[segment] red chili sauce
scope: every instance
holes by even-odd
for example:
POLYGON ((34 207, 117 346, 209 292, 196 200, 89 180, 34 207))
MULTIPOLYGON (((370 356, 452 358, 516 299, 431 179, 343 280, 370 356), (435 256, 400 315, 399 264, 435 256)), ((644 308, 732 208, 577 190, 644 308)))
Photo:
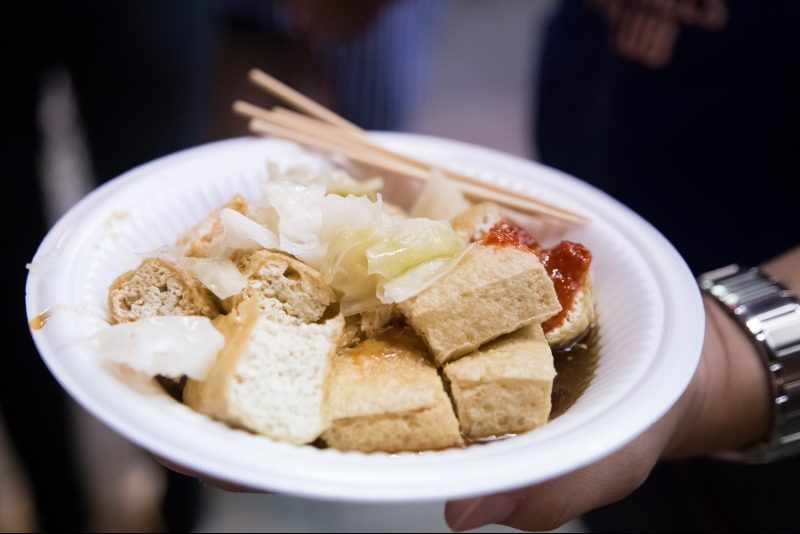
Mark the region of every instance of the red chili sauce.
POLYGON ((542 248, 538 242, 528 231, 516 224, 508 220, 504 219, 491 228, 484 238, 483 243, 487 245, 506 246, 516 248, 525 251, 532 251, 540 255, 542 248))
POLYGON ((517 248, 524 251, 534 252, 540 259, 552 281, 562 309, 558 314, 545 321, 542 325, 545 332, 549 331, 561 325, 572 306, 576 294, 583 284, 588 273, 591 261, 591 252, 584 245, 568 241, 563 241, 549 249, 543 248, 531 234, 518 225, 508 220, 502 220, 489 230, 483 241, 484 245, 507 246, 517 248))

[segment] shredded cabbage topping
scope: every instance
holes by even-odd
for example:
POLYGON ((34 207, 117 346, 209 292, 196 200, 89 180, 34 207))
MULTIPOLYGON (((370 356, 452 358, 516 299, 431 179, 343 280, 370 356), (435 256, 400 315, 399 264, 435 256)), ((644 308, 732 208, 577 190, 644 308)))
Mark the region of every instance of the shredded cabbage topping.
POLYGON ((380 277, 369 272, 367 250, 381 240, 381 235, 372 228, 365 226, 343 228, 338 231, 329 244, 321 272, 324 280, 336 290, 341 293, 340 306, 343 315, 347 316, 374 309, 380 304, 376 292, 380 277))
POLYGON ((470 204, 465 198, 461 190, 438 169, 433 169, 425 186, 417 198, 409 213, 414 217, 423 217, 438 220, 449 220, 469 208, 470 204))
POLYGON ((400 302, 412 297, 428 287, 455 267, 468 249, 464 249, 461 253, 453 257, 437 257, 419 264, 394 278, 380 282, 376 288, 378 299, 385 304, 400 302))
POLYGON ((357 196, 367 196, 373 200, 379 191, 384 187, 384 182, 382 178, 376 177, 366 180, 356 180, 342 170, 336 170, 329 172, 312 172, 304 166, 289 167, 286 171, 281 172, 277 165, 270 163, 268 167, 268 181, 273 182, 287 182, 305 186, 316 185, 324 187, 327 193, 342 196, 352 195, 357 196))
POLYGON ((220 299, 224 299, 240 293, 247 286, 247 280, 232 261, 226 257, 221 256, 206 258, 199 258, 183 256, 168 248, 158 249, 155 255, 189 272, 220 299))
POLYGON ((211 291, 220 299, 224 299, 239 294, 247 285, 247 280, 232 261, 227 259, 209 258, 188 258, 188 270, 195 276, 211 291))
POLYGON ((453 257, 465 248, 465 243, 453 230, 449 223, 421 218, 407 219, 398 217, 388 224, 381 241, 367 249, 368 274, 377 274, 385 279, 392 279, 414 267, 435 258, 443 257, 448 258, 453 257))
POLYGON ((227 208, 220 212, 220 220, 223 230, 221 234, 211 242, 208 255, 212 257, 229 257, 234 250, 241 249, 258 249, 262 248, 271 249, 278 245, 278 238, 273 231, 252 219, 234 210, 227 208))
POLYGON ((146 318, 134 322, 118 324, 100 330, 88 338, 89 346, 103 357, 115 362, 127 364, 135 370, 151 376, 160 375, 172 378, 179 378, 184 375, 196 380, 204 380, 214 363, 218 352, 224 346, 224 337, 212 324, 208 318, 197 316, 167 316, 146 318))
MULTIPOLYGON (((425 218, 407 218, 384 211, 381 196, 356 195, 351 192, 374 191, 375 184, 365 187, 339 170, 331 174, 313 173, 296 168, 281 173, 272 165, 264 187, 262 205, 253 208, 255 213, 268 214, 266 218, 277 230, 277 249, 287 252, 320 271, 325 281, 341 295, 340 306, 345 316, 374 309, 383 302, 399 302, 413 296, 430 284, 466 246, 464 240, 455 233, 449 223, 425 218), (394 283, 390 282, 401 276, 405 277, 394 283), (330 184, 346 185, 341 188, 330 184)), ((436 189, 431 194, 446 190, 451 196, 456 189, 446 185, 444 176, 433 179, 436 189)), ((462 197, 452 202, 460 206, 465 202, 462 197)))
MULTIPOLYGON (((212 241, 207 259, 168 257, 188 270, 221 299, 237 294, 246 286, 246 281, 229 259, 237 249, 272 249, 288 253, 320 271, 324 280, 339 294, 341 311, 347 316, 374 309, 381 304, 400 302, 416 295, 449 270, 465 250, 467 244, 446 221, 421 216, 410 218, 386 212, 377 189, 383 184, 380 179, 364 182, 355 180, 342 171, 312 172, 302 167, 293 167, 281 172, 276 165, 269 165, 261 201, 250 205, 247 216, 230 209, 222 210, 219 220, 224 231, 212 241)), ((461 194, 441 173, 434 173, 414 209, 415 213, 438 218, 449 218, 452 210, 461 211, 466 203, 461 194), (450 205, 449 212, 434 208, 443 204, 450 205)))

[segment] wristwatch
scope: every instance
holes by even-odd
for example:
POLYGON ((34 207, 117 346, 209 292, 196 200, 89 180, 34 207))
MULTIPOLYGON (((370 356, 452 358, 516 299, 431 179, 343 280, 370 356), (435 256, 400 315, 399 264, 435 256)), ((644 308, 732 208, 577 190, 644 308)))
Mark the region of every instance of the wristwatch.
POLYGON ((770 435, 766 440, 744 451, 727 451, 714 456, 722 459, 750 463, 767 463, 800 453, 800 303, 796 297, 775 279, 764 274, 757 268, 744 268, 734 264, 701 275, 698 279, 701 289, 713 297, 735 319, 755 345, 768 371, 773 412, 773 418, 770 435))

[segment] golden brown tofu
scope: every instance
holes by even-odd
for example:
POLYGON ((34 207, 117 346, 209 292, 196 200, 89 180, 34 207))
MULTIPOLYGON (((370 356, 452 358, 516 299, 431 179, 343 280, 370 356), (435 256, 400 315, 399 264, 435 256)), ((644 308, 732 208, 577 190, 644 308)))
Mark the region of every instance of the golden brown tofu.
POLYGON ((498 339, 482 347, 477 351, 445 366, 444 372, 449 381, 462 433, 469 438, 480 438, 525 432, 546 424, 550 413, 552 385, 556 374, 551 351, 540 324, 533 324, 498 339))
POLYGON ((438 366, 474 351, 485 343, 530 323, 540 323, 560 311, 560 305, 551 280, 535 253, 508 246, 473 245, 455 268, 424 291, 400 304, 401 311, 430 348, 438 366))
POLYGON ((428 359, 425 344, 409 329, 391 329, 337 355, 334 360, 329 393, 330 426, 322 438, 331 446, 341 450, 353 450, 365 452, 383 451, 388 452, 433 450, 463 445, 454 411, 436 369, 428 359))

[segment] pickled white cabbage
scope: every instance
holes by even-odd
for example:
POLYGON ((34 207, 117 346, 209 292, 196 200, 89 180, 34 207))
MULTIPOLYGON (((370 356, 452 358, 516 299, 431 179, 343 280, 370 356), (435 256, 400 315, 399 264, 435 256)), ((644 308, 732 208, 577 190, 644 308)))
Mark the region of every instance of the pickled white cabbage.
POLYGON ((198 258, 184 256, 169 248, 163 248, 150 255, 158 257, 187 271, 194 276, 220 299, 224 299, 237 294, 246 287, 247 281, 232 261, 225 257, 198 258))
POLYGON ((408 270, 404 273, 390 280, 381 281, 376 287, 376 294, 381 303, 387 304, 401 302, 414 296, 429 286, 444 273, 444 269, 453 259, 448 257, 439 257, 424 262, 408 270))
POLYGON ((381 224, 361 225, 347 225, 340 227, 328 245, 321 272, 325 281, 342 294, 340 305, 342 312, 345 316, 373 309, 381 302, 400 302, 416 294, 438 278, 453 258, 459 255, 467 245, 452 229, 448 223, 421 219, 410 219, 382 214, 381 224))
POLYGON ((384 280, 378 283, 376 291, 379 300, 385 304, 402 302, 420 293, 449 272, 458 264, 466 253, 469 246, 455 256, 434 258, 424 262, 408 270, 402 274, 390 280, 384 280))
POLYGON ((203 285, 204 285, 220 299, 224 299, 240 293, 247 286, 247 280, 232 261, 228 259, 200 258, 188 258, 188 270, 198 278, 203 285))
POLYGON ((379 190, 383 188, 384 184, 383 180, 377 177, 362 181, 356 180, 343 171, 335 171, 327 176, 327 180, 325 186, 328 193, 341 196, 346 196, 350 195, 359 196, 367 196, 373 199, 379 190))
POLYGON ((410 212, 412 217, 424 217, 436 220, 450 220, 456 215, 466 210, 470 205, 461 191, 453 181, 449 179, 438 169, 433 169, 425 186, 416 200, 410 212))
POLYGON ((427 219, 411 219, 397 218, 394 223, 387 229, 385 237, 367 250, 368 268, 369 274, 377 274, 386 279, 394 278, 411 268, 437 257, 451 257, 462 251, 466 245, 462 238, 457 235, 449 223, 442 221, 434 221, 427 219))
POLYGON ((307 186, 299 185, 288 182, 266 182, 264 189, 264 199, 266 204, 274 209, 279 218, 278 227, 279 248, 295 256, 313 267, 318 268, 324 255, 325 249, 319 238, 322 225, 322 204, 326 194, 324 187, 315 185, 307 186))
POLYGON ((325 187, 327 193, 342 196, 350 195, 375 197, 378 191, 382 189, 384 185, 383 179, 377 177, 366 180, 356 180, 343 170, 322 171, 312 171, 306 166, 293 166, 281 172, 275 164, 269 164, 268 169, 268 180, 274 182, 286 182, 306 186, 316 185, 325 187))
POLYGON ((358 226, 343 229, 335 236, 329 245, 321 270, 323 278, 329 285, 342 294, 340 302, 340 308, 343 314, 347 316, 373 309, 380 304, 376 294, 377 286, 380 281, 380 276, 369 274, 366 251, 381 239, 380 229, 364 226, 358 226))
POLYGON ((269 249, 276 248, 279 243, 278 238, 274 233, 264 226, 242 214, 226 207, 220 214, 220 221, 224 231, 213 240, 209 248, 209 257, 229 257, 235 249, 258 249, 265 248, 269 249))
POLYGON ((277 236, 279 232, 278 226, 279 220, 279 216, 276 210, 270 206, 254 205, 249 206, 249 218, 256 222, 267 229, 275 235, 277 241, 277 236))
POLYGON ((134 322, 115 325, 102 329, 88 338, 89 346, 101 356, 112 361, 126 364, 135 370, 152 376, 160 375, 172 378, 179 378, 184 375, 196 380, 204 380, 216 360, 217 354, 224 344, 224 337, 212 324, 208 318, 197 316, 169 316, 141 319, 134 322))
POLYGON ((319 235, 322 243, 328 244, 343 231, 360 227, 370 227, 380 234, 385 225, 388 215, 383 211, 382 200, 379 195, 375 202, 366 197, 360 197, 351 195, 344 197, 336 195, 327 195, 321 204, 323 222, 319 235))
MULTIPOLYGON (((374 200, 366 196, 332 194, 322 185, 326 180, 349 188, 355 181, 344 173, 311 173, 305 168, 293 168, 283 172, 270 165, 268 178, 263 187, 263 203, 251 206, 251 212, 258 222, 228 208, 220 213, 224 232, 211 243, 211 259, 171 258, 193 273, 221 299, 240 293, 247 283, 229 259, 235 249, 269 248, 287 252, 320 271, 325 281, 341 295, 340 308, 346 316, 374 309, 382 302, 400 302, 416 294, 435 280, 467 246, 464 240, 455 233, 448 222, 421 218, 409 218, 385 212, 380 194, 374 200)), ((445 184, 434 191, 447 190, 445 184)))

